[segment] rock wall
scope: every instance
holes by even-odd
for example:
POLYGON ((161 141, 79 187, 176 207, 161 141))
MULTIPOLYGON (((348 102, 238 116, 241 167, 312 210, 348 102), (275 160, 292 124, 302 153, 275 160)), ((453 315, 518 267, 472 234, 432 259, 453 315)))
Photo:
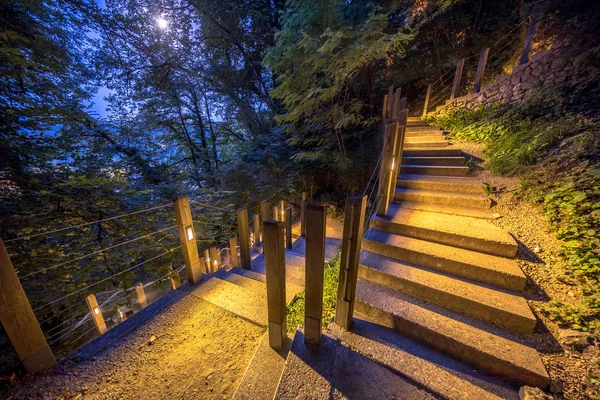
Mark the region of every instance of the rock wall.
POLYGON ((515 66, 510 74, 498 76, 495 82, 482 87, 480 93, 473 93, 447 101, 443 105, 436 107, 435 111, 428 114, 433 116, 444 114, 457 109, 473 109, 482 105, 486 106, 496 103, 520 103, 535 90, 543 86, 561 84, 567 80, 574 81, 579 78, 582 71, 578 70, 576 61, 585 55, 570 59, 566 54, 569 52, 561 51, 560 47, 553 48, 533 55, 528 63, 515 66))

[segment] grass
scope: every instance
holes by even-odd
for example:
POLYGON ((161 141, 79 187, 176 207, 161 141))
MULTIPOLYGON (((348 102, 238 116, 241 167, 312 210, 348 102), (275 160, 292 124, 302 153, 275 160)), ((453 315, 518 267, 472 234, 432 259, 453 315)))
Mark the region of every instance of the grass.
MULTIPOLYGON (((323 303, 323 328, 324 330, 334 317, 338 286, 340 263, 340 254, 333 258, 325 264, 324 272, 323 303)), ((305 304, 305 291, 297 295, 288 306, 286 313, 286 320, 288 332, 292 333, 296 331, 297 327, 304 324, 305 304)))

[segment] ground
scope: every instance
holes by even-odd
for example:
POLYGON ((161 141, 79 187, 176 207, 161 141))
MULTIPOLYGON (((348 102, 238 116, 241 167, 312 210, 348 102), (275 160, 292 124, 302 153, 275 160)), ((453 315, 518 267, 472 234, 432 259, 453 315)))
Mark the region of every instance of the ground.
POLYGON ((78 363, 67 363, 54 371, 40 376, 30 376, 15 384, 5 393, 0 393, 0 398, 9 399, 177 399, 216 399, 231 398, 263 334, 264 329, 216 306, 193 296, 186 296, 141 325, 123 340, 91 359, 78 363))
POLYGON ((546 318, 536 307, 544 302, 554 299, 568 305, 575 305, 580 302, 581 296, 573 283, 565 277, 566 264, 558 253, 561 243, 552 232, 543 212, 531 204, 522 200, 518 195, 520 179, 515 177, 504 177, 496 176, 480 167, 485 159, 480 145, 466 142, 458 142, 464 151, 477 159, 473 174, 497 189, 491 196, 496 203, 493 211, 502 217, 494 220, 494 224, 510 232, 519 244, 518 263, 529 279, 525 295, 530 305, 541 322, 532 338, 532 344, 540 353, 552 380, 551 389, 557 398, 576 399, 597 398, 599 387, 588 380, 588 376, 600 376, 600 336, 560 328, 557 323, 546 318))

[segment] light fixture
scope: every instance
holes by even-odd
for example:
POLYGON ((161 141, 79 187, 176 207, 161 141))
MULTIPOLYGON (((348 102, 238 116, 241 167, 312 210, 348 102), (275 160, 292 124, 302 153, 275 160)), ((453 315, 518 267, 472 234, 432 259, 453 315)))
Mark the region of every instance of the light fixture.
POLYGON ((165 29, 168 27, 168 21, 166 20, 161 16, 162 17, 158 17, 156 20, 158 27, 164 30, 165 29))
POLYGON ((393 171, 395 167, 395 160, 393 157, 392 162, 391 170, 393 171))
POLYGON ((194 239, 194 234, 192 226, 187 226, 186 229, 186 233, 188 241, 190 241, 194 239))
POLYGON ((99 315, 100 312, 99 307, 94 307, 93 311, 95 315, 99 315))

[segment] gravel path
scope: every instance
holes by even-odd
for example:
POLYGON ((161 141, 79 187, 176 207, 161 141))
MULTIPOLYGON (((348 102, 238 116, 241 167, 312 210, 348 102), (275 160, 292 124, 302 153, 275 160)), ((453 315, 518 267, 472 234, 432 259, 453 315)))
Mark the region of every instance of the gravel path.
POLYGON ((485 159, 481 145, 455 141, 466 153, 478 158, 478 162, 473 175, 496 187, 497 191, 491 197, 495 201, 494 212, 503 216, 491 222, 510 232, 519 243, 517 262, 528 277, 528 285, 524 294, 539 320, 538 327, 531 339, 531 343, 542 355, 543 361, 552 379, 551 390, 556 398, 575 399, 596 399, 600 386, 589 381, 587 377, 591 375, 600 376, 600 337, 581 332, 562 329, 555 322, 548 319, 537 310, 536 306, 551 300, 557 300, 566 305, 575 306, 581 301, 581 295, 577 287, 577 282, 565 276, 565 271, 568 267, 558 252, 562 244, 551 230, 543 212, 531 204, 519 198, 518 191, 520 184, 520 178, 500 177, 482 169, 481 165, 485 159))
POLYGON ((205 301, 188 295, 175 304, 144 323, 125 338, 90 360, 62 365, 56 370, 43 375, 27 377, 11 386, 7 393, 0 393, 0 398, 7 399, 231 399, 265 329, 205 301))

